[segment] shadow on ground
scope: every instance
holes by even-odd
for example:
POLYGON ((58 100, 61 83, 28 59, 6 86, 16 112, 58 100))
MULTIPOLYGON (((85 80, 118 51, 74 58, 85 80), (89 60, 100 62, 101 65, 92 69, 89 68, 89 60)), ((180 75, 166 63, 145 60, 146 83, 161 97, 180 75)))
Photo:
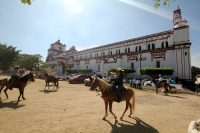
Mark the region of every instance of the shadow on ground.
POLYGON ((0 101, 0 109, 3 108, 8 107, 6 108, 10 108, 17 109, 22 107, 26 105, 19 104, 19 102, 17 101, 13 101, 6 103, 2 103, 4 102, 0 101))
POLYGON ((105 121, 109 123, 111 125, 112 129, 110 132, 111 133, 159 133, 156 129, 151 126, 140 119, 136 117, 130 117, 133 118, 135 121, 136 119, 136 124, 130 122, 125 120, 122 121, 128 123, 126 124, 118 122, 118 120, 115 120, 115 122, 113 125, 110 121, 106 120, 105 121))

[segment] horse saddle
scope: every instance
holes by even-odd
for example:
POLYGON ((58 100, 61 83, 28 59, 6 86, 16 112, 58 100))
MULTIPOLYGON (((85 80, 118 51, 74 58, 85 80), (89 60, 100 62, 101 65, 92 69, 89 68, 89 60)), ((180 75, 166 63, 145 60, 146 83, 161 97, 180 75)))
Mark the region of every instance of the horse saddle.
MULTIPOLYGON (((127 91, 125 87, 123 86, 121 90, 120 88, 120 92, 121 96, 126 96, 127 93, 125 92, 127 91)), ((112 87, 112 91, 115 91, 116 93, 116 86, 114 84, 112 87)))

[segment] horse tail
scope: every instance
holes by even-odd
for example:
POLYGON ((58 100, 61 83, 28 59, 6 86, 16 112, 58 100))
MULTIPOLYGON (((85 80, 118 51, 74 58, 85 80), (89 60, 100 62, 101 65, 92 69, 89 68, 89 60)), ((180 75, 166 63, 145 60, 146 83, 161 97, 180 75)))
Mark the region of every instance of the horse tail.
POLYGON ((57 88, 59 88, 59 83, 57 79, 57 88))
POLYGON ((133 89, 132 91, 132 95, 133 93, 132 98, 132 110, 134 114, 135 106, 135 93, 133 89))
POLYGON ((170 84, 168 82, 169 89, 172 90, 172 88, 170 84))

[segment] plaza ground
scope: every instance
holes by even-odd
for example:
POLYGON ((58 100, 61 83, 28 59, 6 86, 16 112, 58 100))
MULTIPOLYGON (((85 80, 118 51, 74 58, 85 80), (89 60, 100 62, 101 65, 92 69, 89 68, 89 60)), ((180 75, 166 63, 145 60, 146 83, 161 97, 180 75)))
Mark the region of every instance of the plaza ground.
MULTIPOLYGON (((17 100, 19 94, 18 89, 8 90, 9 99, 6 99, 5 95, 2 90, 1 96, 2 100, 0 103, 0 117, 1 115, 0 123, 0 133, 78 133, 150 133, 183 133, 187 132, 188 126, 192 120, 196 120, 200 119, 200 96, 193 95, 188 93, 176 94, 170 94, 167 96, 160 92, 157 95, 154 90, 150 90, 146 89, 142 90, 134 89, 136 98, 136 102, 135 111, 132 117, 128 117, 129 113, 129 109, 126 113, 123 122, 119 119, 125 108, 125 102, 117 103, 113 103, 113 111, 117 117, 116 121, 110 113, 106 119, 107 120, 102 120, 104 113, 104 103, 100 96, 94 91, 89 91, 89 87, 82 84, 70 84, 66 81, 59 81, 60 88, 59 91, 52 91, 53 87, 51 85, 49 90, 44 90, 45 81, 37 78, 36 81, 27 85, 25 89, 24 95, 26 99, 19 102, 17 100)), ((0 76, 0 79, 7 77, 5 76, 0 76)))

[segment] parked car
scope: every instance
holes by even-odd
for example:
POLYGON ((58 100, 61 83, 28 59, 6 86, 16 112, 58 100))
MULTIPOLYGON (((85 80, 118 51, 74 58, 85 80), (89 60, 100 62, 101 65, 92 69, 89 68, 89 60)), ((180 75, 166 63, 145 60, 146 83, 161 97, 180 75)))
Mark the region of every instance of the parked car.
MULTIPOLYGON (((84 80, 85 86, 90 86, 90 80, 91 79, 87 78, 84 80)), ((91 76, 92 78, 94 77, 92 76, 91 76)))
POLYGON ((58 76, 54 76, 59 80, 68 80, 70 76, 68 75, 62 75, 58 76))
POLYGON ((84 80, 89 77, 85 74, 80 74, 82 75, 77 75, 69 78, 68 81, 70 83, 84 83, 84 80))
POLYGON ((152 81, 149 79, 143 79, 141 82, 142 85, 144 85, 144 82, 148 81, 152 81))

